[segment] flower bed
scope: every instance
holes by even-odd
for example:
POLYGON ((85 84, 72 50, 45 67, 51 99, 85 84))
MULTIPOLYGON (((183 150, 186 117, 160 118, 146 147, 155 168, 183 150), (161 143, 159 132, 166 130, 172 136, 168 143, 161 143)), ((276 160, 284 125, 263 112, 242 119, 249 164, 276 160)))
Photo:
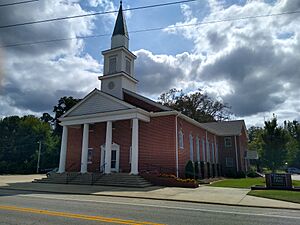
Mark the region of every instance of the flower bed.
POLYGON ((145 173, 140 175, 142 176, 142 177, 150 182, 155 185, 161 186, 172 187, 178 187, 193 188, 197 188, 199 185, 197 181, 193 179, 182 179, 178 178, 174 175, 168 174, 157 174, 145 173))

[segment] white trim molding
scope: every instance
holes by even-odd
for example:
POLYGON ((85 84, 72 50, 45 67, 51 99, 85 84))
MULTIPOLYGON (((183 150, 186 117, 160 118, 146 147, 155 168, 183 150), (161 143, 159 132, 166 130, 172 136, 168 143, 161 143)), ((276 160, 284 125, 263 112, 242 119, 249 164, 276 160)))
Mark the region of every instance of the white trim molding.
POLYGON ((145 122, 150 122, 150 120, 149 113, 144 110, 137 108, 133 109, 120 110, 111 112, 109 112, 92 114, 88 115, 76 116, 70 117, 60 118, 61 122, 60 125, 64 126, 65 125, 72 125, 90 123, 94 123, 110 121, 126 120, 131 119, 137 118, 138 119, 145 122))

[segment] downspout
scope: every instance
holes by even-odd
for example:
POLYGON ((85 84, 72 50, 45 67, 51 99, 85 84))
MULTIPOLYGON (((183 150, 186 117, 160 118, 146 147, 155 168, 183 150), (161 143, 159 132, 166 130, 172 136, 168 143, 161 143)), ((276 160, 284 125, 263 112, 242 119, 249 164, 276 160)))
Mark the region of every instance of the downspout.
POLYGON ((207 129, 206 132, 206 139, 205 148, 206 162, 210 161, 210 153, 208 151, 208 140, 207 129))
POLYGON ((235 149, 236 159, 236 163, 237 173, 239 170, 238 160, 238 156, 237 143, 236 136, 234 136, 235 144, 235 149))
POLYGON ((177 120, 178 116, 182 113, 178 112, 175 118, 175 124, 176 132, 175 130, 176 138, 176 177, 179 177, 179 163, 178 148, 178 118, 177 120))

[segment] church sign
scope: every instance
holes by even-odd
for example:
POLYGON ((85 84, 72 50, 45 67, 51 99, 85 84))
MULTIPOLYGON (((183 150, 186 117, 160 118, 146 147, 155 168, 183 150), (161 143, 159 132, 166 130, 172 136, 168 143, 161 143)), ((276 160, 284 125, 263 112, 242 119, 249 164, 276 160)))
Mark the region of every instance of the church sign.
POLYGON ((274 173, 270 174, 266 174, 266 187, 270 189, 292 189, 292 183, 291 174, 281 174, 274 173))

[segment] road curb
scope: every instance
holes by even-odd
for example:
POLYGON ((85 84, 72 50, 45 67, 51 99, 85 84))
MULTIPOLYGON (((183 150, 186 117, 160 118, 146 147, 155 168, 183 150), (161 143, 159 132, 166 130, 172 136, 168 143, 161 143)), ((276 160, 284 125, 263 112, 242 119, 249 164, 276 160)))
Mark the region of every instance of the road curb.
MULTIPOLYGON (((7 187, 0 187, 0 189, 6 190, 27 191, 33 191, 39 193, 51 193, 56 194, 83 195, 99 196, 106 197, 116 197, 123 198, 138 199, 153 200, 168 201, 175 202, 196 203, 207 204, 214 205, 235 206, 242 207, 261 208, 278 209, 291 210, 295 210, 300 211, 300 206, 297 208, 280 207, 272 206, 262 206, 246 205, 231 203, 223 203, 211 202, 201 201, 189 200, 169 199, 153 197, 132 196, 118 195, 105 194, 89 193, 72 192, 72 193, 68 192, 58 191, 40 190, 28 189, 13 188, 7 187)), ((296 203, 295 203, 293 204, 298 204, 296 203)))

